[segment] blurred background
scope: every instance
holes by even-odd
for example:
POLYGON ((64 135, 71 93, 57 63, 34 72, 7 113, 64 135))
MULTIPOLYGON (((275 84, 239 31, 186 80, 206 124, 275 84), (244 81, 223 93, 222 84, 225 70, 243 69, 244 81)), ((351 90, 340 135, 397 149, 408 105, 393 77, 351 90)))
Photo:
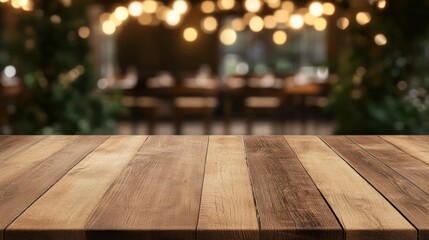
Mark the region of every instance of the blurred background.
POLYGON ((0 0, 0 134, 429 134, 429 25, 426 20, 429 13, 429 0, 359 0, 308 1, 300 0, 162 0, 0 0))

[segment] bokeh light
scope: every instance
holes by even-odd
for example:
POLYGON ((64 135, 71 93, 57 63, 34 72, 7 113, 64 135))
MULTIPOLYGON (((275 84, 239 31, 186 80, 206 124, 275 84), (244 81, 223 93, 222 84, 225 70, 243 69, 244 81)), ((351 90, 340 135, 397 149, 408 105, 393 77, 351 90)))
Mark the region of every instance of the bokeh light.
POLYGON ((289 23, 291 28, 295 29, 299 29, 303 27, 304 23, 303 17, 301 15, 297 14, 293 14, 290 18, 290 19, 289 23))
POLYGON ((184 39, 189 42, 192 42, 196 40, 198 36, 198 33, 195 28, 189 27, 184 30, 183 35, 184 39))
POLYGON ((344 17, 342 17, 338 19, 337 22, 337 27, 343 30, 347 29, 348 25, 349 27, 349 22, 348 18, 344 17))
POLYGON ((110 20, 105 20, 107 21, 103 22, 102 27, 102 31, 107 35, 112 35, 116 30, 116 25, 110 20))
POLYGON ((152 0, 145 0, 142 2, 143 10, 146 13, 152 14, 156 12, 158 5, 156 1, 152 0))
POLYGON ((261 10, 262 6, 262 4, 261 0, 245 0, 244 5, 245 9, 249 12, 251 12, 255 13, 261 10))
POLYGON ((201 25, 202 30, 207 33, 211 33, 215 31, 217 29, 218 23, 215 17, 211 16, 207 16, 209 17, 206 17, 202 20, 201 25))
POLYGON ((267 29, 272 29, 276 27, 277 25, 277 23, 274 16, 272 15, 266 15, 264 18, 264 27, 267 29))
POLYGON ((282 45, 286 43, 287 39, 287 35, 284 31, 279 30, 275 32, 274 31, 273 38, 273 42, 277 45, 282 45))
POLYGON ((260 32, 264 27, 264 23, 263 19, 259 16, 255 16, 251 18, 249 24, 249 28, 254 32, 260 32))
POLYGON ((230 28, 225 28, 227 29, 222 30, 220 34, 220 41, 225 45, 232 45, 236 42, 237 36, 236 32, 234 30, 230 28))
POLYGON ((143 11, 143 7, 141 2, 139 1, 134 1, 129 4, 128 9, 129 15, 136 17, 141 15, 143 11))
POLYGON ((90 29, 88 27, 84 26, 83 26, 79 28, 78 33, 79 36, 84 39, 88 38, 90 34, 90 29))
POLYGON ((187 1, 183 0, 175 0, 173 4, 173 8, 177 13, 182 14, 186 13, 188 11, 189 7, 189 5, 187 1))
POLYGON ((312 2, 309 7, 309 11, 313 16, 318 17, 322 15, 323 13, 323 7, 321 3, 319 2, 312 2))
POLYGON ((219 8, 223 10, 229 10, 233 8, 234 8, 235 4, 235 0, 218 0, 218 2, 217 3, 219 8))
POLYGON ((371 15, 367 12, 360 12, 356 14, 356 20, 360 25, 364 25, 368 24, 371 20, 371 15))
POLYGON ((374 40, 375 43, 380 46, 383 46, 387 44, 387 39, 385 35, 380 33, 380 34, 375 35, 374 40))
POLYGON ((321 31, 325 30, 327 26, 327 22, 326 19, 322 18, 321 19, 320 17, 315 19, 314 26, 315 30, 320 31, 321 31))
POLYGON ((334 14, 336 9, 335 8, 334 4, 333 4, 329 2, 325 2, 324 4, 323 2, 323 14, 330 16, 334 14))
POLYGON ((210 1, 206 0, 201 3, 201 11, 204 13, 209 14, 214 12, 216 7, 214 2, 212 1, 210 1))

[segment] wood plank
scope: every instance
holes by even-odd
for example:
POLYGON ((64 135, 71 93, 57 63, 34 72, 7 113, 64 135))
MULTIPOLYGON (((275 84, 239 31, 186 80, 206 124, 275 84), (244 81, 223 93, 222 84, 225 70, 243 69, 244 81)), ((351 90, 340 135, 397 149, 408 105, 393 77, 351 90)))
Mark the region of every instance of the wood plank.
POLYGON ((21 151, 38 142, 47 137, 44 136, 0 136, 0 162, 14 154, 21 151))
POLYGON ((53 186, 41 197, 13 222, 6 230, 6 240, 20 239, 24 240, 42 239, 46 240, 53 239, 57 240, 66 239, 85 239, 84 228, 87 220, 107 190, 142 145, 146 138, 145 136, 112 136, 81 161, 53 186))
POLYGON ((363 149, 344 136, 325 136, 321 139, 330 146, 335 151, 347 162, 362 176, 399 210, 418 230, 419 239, 429 239, 429 195, 416 186, 408 180, 368 153, 363 149))
POLYGON ((361 146, 364 149, 379 160, 403 176, 408 179, 424 191, 429 194, 429 165, 426 164, 401 150, 379 137, 375 136, 350 136, 349 139, 361 146))
POLYGON ((280 136, 259 137, 253 136, 246 136, 244 139, 248 163, 261 225, 261 239, 288 239, 292 240, 299 239, 342 239, 343 234, 341 228, 334 215, 320 193, 291 149, 287 144, 284 138, 280 136))
POLYGON ((50 136, 14 154, 3 160, 0 165, 0 189, 2 189, 9 184, 14 181, 14 179, 24 173, 30 168, 35 166, 44 160, 64 147, 70 144, 78 138, 78 136, 50 136))
POLYGON ((259 240, 259 229, 256 210, 254 203, 252 189, 246 161, 245 151, 242 138, 239 136, 210 136, 209 141, 201 203, 197 231, 197 238, 207 240, 259 240))
POLYGON ((202 189, 204 169, 208 140, 208 136, 151 136, 105 195, 86 226, 88 239, 167 239, 171 240, 180 239, 195 239, 198 216, 202 189))
POLYGON ((422 161, 427 164, 429 164, 429 138, 426 138, 426 141, 423 137, 409 136, 381 136, 383 139, 394 145, 410 155, 422 161))
POLYGON ((341 223, 345 231, 346 239, 361 239, 370 240, 374 239, 399 240, 404 240, 417 239, 417 233, 414 227, 405 219, 401 215, 394 207, 332 150, 318 137, 300 137, 285 137, 288 142, 327 201, 341 223))
POLYGON ((13 182, 8 185, 4 188, 0 190, 0 230, 3 234, 4 229, 26 209, 74 166, 94 149, 108 138, 104 136, 92 136, 88 137, 81 137, 77 140, 66 146, 56 153, 52 155, 38 165, 33 167, 19 177, 15 178, 13 182))

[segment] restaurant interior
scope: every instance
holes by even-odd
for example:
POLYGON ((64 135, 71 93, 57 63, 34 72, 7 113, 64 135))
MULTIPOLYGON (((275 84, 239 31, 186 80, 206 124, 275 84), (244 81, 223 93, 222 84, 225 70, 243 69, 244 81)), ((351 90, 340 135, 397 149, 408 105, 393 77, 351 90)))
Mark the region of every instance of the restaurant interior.
POLYGON ((204 134, 229 135, 309 134, 316 135, 343 134, 429 134, 429 26, 427 22, 429 2, 425 0, 405 1, 381 0, 167 0, 0 0, 0 134, 180 134, 197 135, 204 134))

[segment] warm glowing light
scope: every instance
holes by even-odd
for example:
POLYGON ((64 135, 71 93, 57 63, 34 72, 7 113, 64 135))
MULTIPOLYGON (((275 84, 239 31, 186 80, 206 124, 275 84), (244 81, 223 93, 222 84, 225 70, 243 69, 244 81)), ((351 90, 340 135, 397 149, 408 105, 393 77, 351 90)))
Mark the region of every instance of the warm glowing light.
POLYGON ((129 4, 128 9, 129 15, 136 17, 142 14, 143 10, 143 7, 141 2, 139 1, 134 1, 129 4))
POLYGON ((78 33, 79 36, 84 39, 88 38, 90 34, 90 29, 88 27, 84 26, 83 26, 79 28, 78 33))
POLYGON ((274 9, 279 8, 281 4, 281 0, 265 0, 265 1, 269 7, 274 9))
POLYGON ((371 20, 371 15, 367 12, 358 12, 356 16, 356 20, 360 25, 364 25, 368 24, 371 20))
POLYGON ((156 12, 158 5, 156 1, 152 0, 145 0, 142 2, 143 10, 146 13, 152 14, 156 12))
POLYGON ((218 0, 218 2, 217 3, 219 8, 223 10, 229 10, 233 8, 234 8, 235 4, 235 0, 218 0))
POLYGON ((304 20, 305 24, 309 25, 310 26, 314 25, 315 19, 315 18, 312 14, 308 13, 307 12, 304 16, 304 20))
POLYGON ((327 22, 326 19, 322 18, 316 18, 314 24, 314 26, 315 30, 320 31, 321 31, 325 30, 327 26, 327 22))
POLYGON ((188 2, 184 0, 176 0, 173 4, 173 9, 180 14, 183 14, 187 12, 189 7, 188 4, 188 2))
POLYGON ((129 15, 128 12, 128 11, 125 7, 121 6, 119 7, 117 7, 114 12, 115 17, 119 20, 123 21, 127 19, 129 15))
POLYGON ((183 35, 184 39, 189 42, 192 42, 196 40, 198 36, 198 33, 195 28, 189 27, 184 30, 183 35))
POLYGON ((245 0, 244 6, 247 11, 255 13, 261 10, 262 6, 262 4, 261 0, 245 0))
POLYGON ((139 16, 137 20, 138 20, 138 22, 142 25, 150 25, 152 23, 153 19, 152 15, 148 14, 143 14, 139 16))
POLYGON ((377 7, 380 9, 384 9, 386 7, 387 3, 387 1, 385 0, 379 0, 377 3, 377 7))
POLYGON ((294 3, 290 1, 286 1, 282 3, 281 8, 289 12, 290 13, 292 13, 294 11, 295 7, 294 3))
POLYGON ((225 45, 232 45, 236 42, 237 36, 236 32, 233 29, 227 28, 220 33, 220 41, 225 45))
POLYGON ((289 12, 287 10, 281 9, 279 9, 274 12, 274 18, 277 23, 286 23, 288 21, 289 17, 289 12))
POLYGON ((17 72, 15 67, 11 65, 7 65, 9 66, 6 66, 3 72, 4 76, 10 78, 15 77, 16 73, 17 72))
POLYGON ((264 25, 264 22, 262 18, 258 16, 255 16, 251 18, 249 24, 249 28, 254 32, 259 32, 263 29, 264 25))
POLYGON ((323 7, 321 3, 319 2, 312 2, 309 7, 309 11, 313 16, 318 17, 322 15, 323 13, 323 7))
POLYGON ((283 31, 279 31, 281 30, 274 32, 273 37, 273 42, 277 45, 284 45, 282 44, 286 43, 287 39, 287 34, 283 31))
POLYGON ((111 14, 108 20, 112 22, 112 24, 113 22, 115 26, 118 26, 122 24, 122 20, 119 20, 114 13, 112 14, 111 14))
POLYGON ((295 29, 299 29, 303 26, 304 22, 303 18, 302 16, 298 14, 295 14, 291 16, 290 19, 289 23, 291 28, 295 29))
POLYGON ((236 31, 242 31, 244 30, 246 26, 243 20, 244 19, 238 18, 236 18, 232 20, 231 25, 232 29, 236 31))
POLYGON ((209 14, 214 12, 215 10, 215 3, 211 1, 207 1, 207 0, 201 3, 201 11, 204 13, 209 14))
POLYGON ((346 17, 342 17, 338 19, 337 22, 337 27, 343 30, 345 30, 349 25, 349 21, 346 17))
POLYGON ((212 33, 213 32, 217 29, 218 23, 216 19, 212 16, 207 16, 209 17, 205 17, 201 23, 201 26, 202 30, 208 33, 212 33))
POLYGON ((104 22, 103 21, 102 28, 103 32, 108 35, 109 35, 113 34, 116 30, 116 26, 115 25, 112 21, 108 20, 104 22))
POLYGON ((246 12, 248 13, 244 14, 243 19, 244 24, 248 24, 249 23, 251 18, 257 15, 253 14, 255 13, 246 12))
POLYGON ((180 14, 173 10, 169 10, 167 13, 165 20, 168 25, 173 26, 177 26, 179 23, 181 19, 180 14))
POLYGON ((334 14, 335 12, 335 8, 334 4, 333 4, 329 2, 325 2, 327 3, 323 3, 323 14, 330 16, 334 14))
POLYGON ((375 43, 380 46, 386 45, 387 43, 387 39, 385 35, 383 34, 377 34, 374 38, 375 43))
POLYGON ((268 29, 272 29, 276 27, 277 25, 277 23, 274 16, 270 15, 268 15, 264 17, 264 27, 268 29))
POLYGON ((4 3, 8 1, 9 0, 0 0, 1 3, 4 3))

